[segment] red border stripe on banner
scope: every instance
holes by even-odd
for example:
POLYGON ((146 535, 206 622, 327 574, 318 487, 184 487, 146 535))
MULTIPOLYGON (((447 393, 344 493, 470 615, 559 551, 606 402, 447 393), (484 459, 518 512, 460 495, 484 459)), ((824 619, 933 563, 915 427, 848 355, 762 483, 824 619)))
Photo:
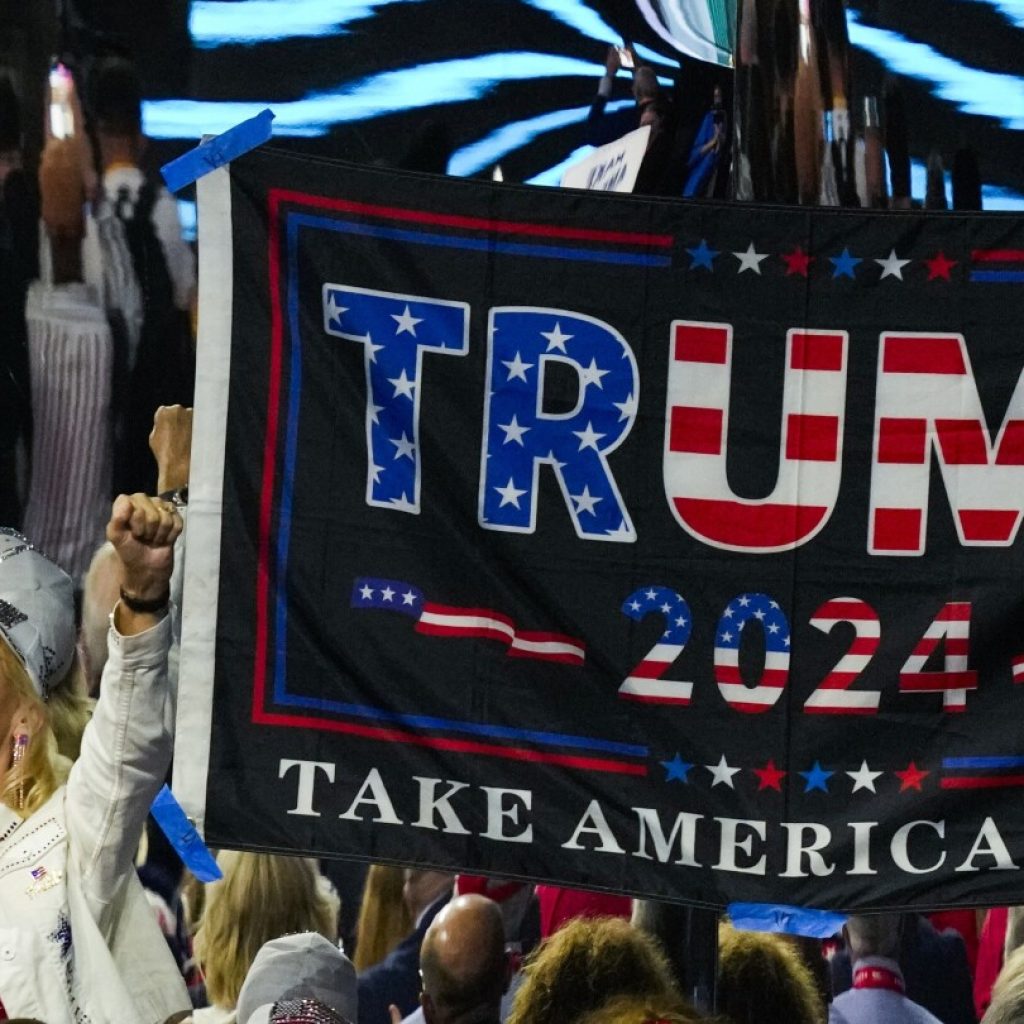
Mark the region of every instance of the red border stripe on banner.
POLYGON ((506 758, 519 761, 560 765, 566 767, 624 775, 646 776, 649 772, 644 764, 635 764, 607 759, 586 757, 481 743, 476 741, 418 735, 400 730, 388 729, 329 719, 268 713, 258 708, 252 717, 255 724, 292 727, 336 732, 378 740, 401 743, 441 750, 506 758))
POLYGON ((289 190, 273 189, 268 192, 272 204, 293 202, 318 208, 409 222, 454 228, 563 239, 668 248, 673 245, 673 236, 636 232, 626 232, 480 218, 377 205, 341 199, 333 199, 289 190))

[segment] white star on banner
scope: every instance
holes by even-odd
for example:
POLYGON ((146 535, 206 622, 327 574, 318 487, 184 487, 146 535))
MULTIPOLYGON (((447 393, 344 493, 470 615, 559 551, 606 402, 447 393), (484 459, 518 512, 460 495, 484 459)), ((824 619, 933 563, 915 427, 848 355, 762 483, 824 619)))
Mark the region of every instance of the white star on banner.
POLYGON ((402 315, 391 314, 392 319, 396 320, 396 335, 403 333, 408 333, 415 337, 416 335, 415 326, 422 321, 423 318, 416 318, 411 315, 410 308, 407 303, 402 315))
POLYGON ((596 360, 592 358, 589 366, 583 369, 580 377, 583 388, 592 383, 596 384, 598 388, 603 389, 602 378, 610 372, 598 369, 596 364, 596 360))
POLYGON ((396 446, 395 460, 406 457, 415 462, 414 451, 415 453, 415 445, 412 441, 408 439, 404 430, 400 439, 389 438, 390 442, 396 446))
POLYGON ((408 591, 402 595, 402 601, 403 605, 414 606, 416 596, 413 591, 408 591))
POLYGON ((385 586, 382 590, 381 594, 384 601, 391 602, 393 601, 395 591, 389 586, 385 586))
POLYGON ((498 428, 505 432, 504 444, 515 442, 524 447, 523 435, 532 428, 519 425, 515 413, 508 424, 498 424, 498 428))
POLYGON ((416 506, 408 500, 407 494, 404 491, 401 497, 391 499, 390 505, 399 510, 414 513, 416 512, 416 506))
POLYGON ((761 274, 760 263, 768 257, 768 253, 760 254, 755 251, 754 243, 751 240, 746 251, 740 252, 733 252, 733 255, 741 262, 737 273, 741 273, 750 270, 759 275, 761 274))
POLYGON ((626 400, 620 403, 612 403, 620 412, 619 422, 628 420, 637 414, 637 402, 634 395, 630 393, 626 400))
POLYGON ((547 339, 548 343, 547 352, 551 352, 557 350, 566 353, 565 343, 574 336, 562 333, 559 322, 556 323, 552 331, 548 332, 541 332, 541 336, 547 339))
POLYGON ((371 403, 368 407, 368 413, 372 422, 375 424, 379 424, 378 412, 383 411, 383 407, 371 403))
POLYGON ((499 508, 509 504, 513 505, 516 509, 520 509, 519 499, 527 491, 515 488, 513 477, 510 477, 508 484, 504 487, 495 487, 494 489, 501 495, 502 499, 499 508))
POLYGON ((360 588, 360 593, 363 599, 368 600, 372 599, 373 595, 373 589, 365 584, 360 588))
POLYGON ((662 613, 668 615, 671 610, 671 606, 667 603, 661 605, 660 609, 662 613))
POLYGON ((532 368, 534 364, 525 363, 521 358, 521 353, 517 351, 512 361, 502 361, 502 363, 508 370, 507 382, 513 379, 519 379, 527 383, 526 371, 532 368))
POLYGON ((630 609, 634 611, 639 611, 641 607, 640 603, 635 600, 630 603, 630 609))
POLYGON ((655 590, 649 589, 645 594, 647 600, 653 601, 657 595, 655 590))
POLYGON ((573 501, 577 503, 576 513, 586 512, 596 516, 595 505, 603 499, 590 494, 588 486, 585 485, 583 492, 579 495, 570 495, 573 501))
POLYGON ((611 538, 621 538, 624 540, 631 540, 635 539, 635 534, 629 525, 624 520, 620 522, 619 526, 613 529, 610 528, 605 530, 605 535, 611 538))
POLYGON ((329 295, 325 304, 325 309, 329 321, 340 320, 342 314, 348 311, 348 307, 338 306, 336 293, 332 292, 329 295))
POLYGON ((891 276, 895 277, 901 281, 903 280, 902 272, 902 268, 912 261, 908 259, 899 259, 896 254, 894 249, 891 249, 889 256, 883 259, 877 257, 874 261, 882 268, 881 279, 891 276))
POLYGON ((852 792, 856 792, 861 789, 866 789, 873 793, 877 792, 875 788, 874 780, 884 773, 881 771, 871 771, 865 759, 860 768, 855 771, 847 771, 846 773, 854 782, 852 792))
POLYGON ((376 353, 385 347, 381 345, 374 344, 371 335, 368 331, 364 338, 364 345, 367 356, 371 362, 376 362, 376 353))
POLYGON ((606 435, 593 431, 592 423, 588 421, 585 431, 573 431, 572 433, 580 439, 579 451, 589 448, 598 451, 597 442, 606 435))
POLYGON ((384 468, 371 462, 369 468, 370 473, 372 476, 374 483, 380 483, 380 475, 384 468))
POLYGON ((711 772, 713 777, 711 785, 713 787, 719 784, 725 784, 730 788, 736 788, 731 777, 741 769, 728 766, 724 753, 717 765, 706 765, 705 767, 711 772))
POLYGON ((401 395, 413 399, 413 390, 416 385, 416 380, 408 378, 404 367, 399 378, 389 378, 388 382, 392 384, 394 388, 394 397, 401 395))

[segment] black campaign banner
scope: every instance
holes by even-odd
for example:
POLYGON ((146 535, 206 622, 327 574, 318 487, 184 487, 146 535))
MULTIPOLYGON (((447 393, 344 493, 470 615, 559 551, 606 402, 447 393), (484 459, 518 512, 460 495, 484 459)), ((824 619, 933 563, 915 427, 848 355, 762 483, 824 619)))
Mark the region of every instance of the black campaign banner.
POLYGON ((429 864, 716 905, 738 900, 853 908, 1024 902, 1024 646, 1020 525, 1024 502, 1024 226, 1019 218, 770 208, 660 202, 387 173, 259 150, 200 183, 201 343, 179 733, 180 794, 212 844, 429 864))

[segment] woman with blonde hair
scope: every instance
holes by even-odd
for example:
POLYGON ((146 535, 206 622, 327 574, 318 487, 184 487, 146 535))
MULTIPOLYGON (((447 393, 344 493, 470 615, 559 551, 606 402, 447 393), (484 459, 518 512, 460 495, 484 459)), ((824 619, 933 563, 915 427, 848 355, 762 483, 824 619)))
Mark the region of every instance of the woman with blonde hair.
POLYGON ((183 525, 173 504, 137 494, 116 499, 106 533, 119 559, 120 599, 112 615, 108 658, 99 699, 89 722, 89 704, 81 695, 81 672, 77 664, 72 580, 14 530, 0 529, 0 915, 0 1019, 34 1017, 55 1024, 120 1024, 125 1021, 156 1022, 189 1005, 184 985, 134 871, 133 860, 147 812, 166 774, 171 754, 171 694, 167 679, 167 653, 170 640, 169 589, 174 543, 183 525))
POLYGON ((260 948, 268 941, 292 933, 317 932, 333 943, 337 940, 339 902, 313 860, 275 855, 222 851, 216 857, 224 878, 207 886, 205 907, 194 942, 194 952, 204 977, 209 1006, 193 1013, 194 1024, 232 1024, 235 1020, 235 1008, 241 986, 260 948))
POLYGON ((723 923, 719 930, 719 968, 717 1010, 729 1024, 825 1024, 826 1010, 810 972, 791 945, 778 935, 740 930, 723 923))
POLYGON ((380 962, 412 931, 414 922, 403 895, 404 869, 382 865, 371 865, 367 873, 356 930, 356 944, 353 964, 359 973, 380 962))
POLYGON ((574 1024, 618 997, 633 997, 659 1005, 682 1005, 682 1000, 671 974, 668 962, 655 939, 618 917, 574 918, 544 941, 527 961, 523 970, 523 980, 514 997, 508 1024, 574 1024))

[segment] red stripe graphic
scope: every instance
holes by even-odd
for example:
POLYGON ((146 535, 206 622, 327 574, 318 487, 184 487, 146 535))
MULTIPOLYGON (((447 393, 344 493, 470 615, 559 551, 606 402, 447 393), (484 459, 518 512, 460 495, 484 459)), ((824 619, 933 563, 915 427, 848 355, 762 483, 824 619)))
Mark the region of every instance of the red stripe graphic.
POLYGON ((689 324, 681 324, 676 327, 674 357, 676 361, 722 364, 726 363, 728 332, 724 327, 708 327, 689 324))
POLYGON ((1024 249, 995 249, 991 250, 972 250, 972 260, 980 262, 1009 262, 1024 261, 1024 249))
POLYGON ((673 244, 673 237, 669 235, 613 231, 514 221, 506 221, 439 213, 335 199, 285 189, 274 189, 269 192, 272 204, 291 202, 342 212, 352 213, 401 221, 455 228, 563 239, 649 246, 668 248, 673 244))
POLYGON ((888 335, 884 337, 883 372, 890 373, 956 374, 966 374, 963 356, 958 339, 949 337, 929 337, 925 336, 903 337, 888 335))
POLYGON ((642 764, 634 764, 607 759, 584 757, 489 744, 469 740, 424 736, 400 730, 376 727, 309 716, 297 716, 268 713, 257 707, 253 716, 253 723, 274 726, 284 726, 335 732, 390 742, 404 743, 434 749, 496 757, 527 762, 554 764, 566 767, 628 775, 647 776, 647 767, 642 764))
POLYGON ((723 410, 718 408, 687 406, 672 406, 671 411, 669 447, 671 451, 718 455, 722 448, 723 420, 723 410))
POLYGON ((1010 539, 1016 527, 1020 513, 1010 510, 960 510, 958 515, 963 531, 965 539, 969 541, 986 541, 998 543, 1005 543, 1010 539))
MULTIPOLYGON (((776 669, 766 668, 762 670, 759 684, 771 688, 785 688, 788 676, 788 669, 776 669)), ((716 664, 715 673, 717 681, 723 683, 746 684, 738 665, 716 664)))
POLYGON ((421 616, 414 628, 421 634, 454 637, 472 637, 496 640, 509 645, 508 656, 583 665, 585 657, 585 643, 575 638, 550 632, 531 632, 518 630, 514 621, 502 613, 487 608, 469 608, 443 605, 425 602, 421 616))
POLYGON ((1015 775, 989 776, 968 776, 943 778, 940 782, 940 789, 974 789, 997 788, 1008 788, 1024 786, 1024 773, 1015 775))
POLYGON ((781 547, 792 543, 814 530, 829 511, 826 507, 768 503, 760 504, 745 504, 739 501, 674 497, 673 501, 681 517, 703 536, 721 543, 744 548, 781 547))
POLYGON ((830 371, 842 371, 844 340, 843 335, 821 335, 793 334, 790 365, 792 369, 830 371))

